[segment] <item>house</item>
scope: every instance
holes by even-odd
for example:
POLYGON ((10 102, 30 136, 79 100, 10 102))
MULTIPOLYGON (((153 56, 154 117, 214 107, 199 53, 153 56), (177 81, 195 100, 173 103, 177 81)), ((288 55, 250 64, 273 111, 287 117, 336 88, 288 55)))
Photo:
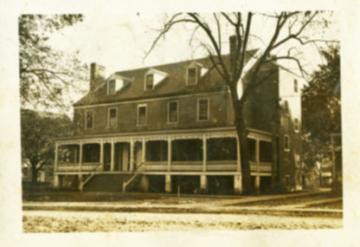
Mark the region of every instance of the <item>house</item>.
MULTIPOLYGON (((55 187, 68 186, 78 186, 79 190, 108 191, 119 191, 136 190, 158 192, 173 192, 196 193, 200 192, 219 193, 242 193, 240 151, 237 134, 234 125, 234 110, 231 101, 231 95, 222 78, 213 66, 208 57, 194 60, 117 72, 105 77, 105 68, 95 63, 91 65, 90 90, 84 97, 74 104, 74 122, 76 126, 76 133, 73 137, 58 139, 56 143, 54 174, 54 183, 55 187)), ((277 64, 270 64, 261 71, 260 79, 265 80, 247 102, 245 109, 246 123, 248 127, 248 144, 253 190, 263 192, 277 190, 295 191, 301 189, 301 106, 300 102, 302 80, 297 75, 277 64)), ((249 64, 256 51, 252 50, 246 53, 246 63, 249 64)), ((230 67, 231 44, 230 53, 222 57, 226 65, 230 67)), ((246 77, 241 84, 246 87, 246 77)))

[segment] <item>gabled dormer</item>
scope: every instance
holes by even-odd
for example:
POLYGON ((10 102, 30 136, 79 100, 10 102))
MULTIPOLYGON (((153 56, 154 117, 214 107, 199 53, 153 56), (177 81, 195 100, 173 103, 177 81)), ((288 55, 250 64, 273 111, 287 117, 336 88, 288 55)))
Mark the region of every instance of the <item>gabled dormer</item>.
POLYGON ((206 68, 201 64, 197 62, 193 62, 189 64, 186 70, 186 85, 190 86, 193 85, 197 85, 199 81, 200 78, 204 75, 205 75, 208 70, 207 68, 206 68))
POLYGON ((120 75, 114 74, 113 73, 106 81, 107 95, 111 95, 115 94, 123 89, 132 82, 132 79, 120 75))
POLYGON ((164 81, 168 75, 167 73, 152 68, 147 71, 144 76, 144 91, 146 91, 153 90, 153 89, 164 81))

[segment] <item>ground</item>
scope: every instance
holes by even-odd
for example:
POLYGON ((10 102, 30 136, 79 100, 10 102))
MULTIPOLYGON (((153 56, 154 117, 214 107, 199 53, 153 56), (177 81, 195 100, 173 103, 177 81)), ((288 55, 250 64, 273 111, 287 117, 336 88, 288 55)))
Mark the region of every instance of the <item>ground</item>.
POLYGON ((72 192, 71 196, 64 194, 58 194, 54 196, 38 196, 24 201, 23 208, 23 224, 24 232, 77 232, 144 231, 189 230, 231 230, 254 229, 319 229, 338 228, 342 227, 342 198, 326 192, 288 194, 284 195, 250 196, 184 196, 152 194, 115 194, 102 195, 102 198, 93 193, 84 194, 80 195, 72 192), (65 202, 64 198, 73 198, 78 199, 65 202))

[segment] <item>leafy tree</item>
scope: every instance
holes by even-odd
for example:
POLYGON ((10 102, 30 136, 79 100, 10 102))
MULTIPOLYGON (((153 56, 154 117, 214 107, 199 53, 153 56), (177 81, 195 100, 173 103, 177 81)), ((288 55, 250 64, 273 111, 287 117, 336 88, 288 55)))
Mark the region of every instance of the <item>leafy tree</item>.
MULTIPOLYGON (((330 151, 332 150, 331 135, 334 134, 341 134, 341 99, 340 76, 340 61, 339 46, 331 46, 326 49, 322 49, 321 53, 326 62, 318 68, 319 69, 312 74, 309 84, 304 88, 303 93, 302 105, 303 113, 303 127, 306 138, 304 144, 304 160, 308 168, 313 167, 316 161, 320 161, 326 157, 331 157, 330 151)), ((341 166, 341 162, 336 162, 336 166, 341 166)), ((341 167, 336 167, 336 171, 341 171, 341 167)), ((334 184, 334 189, 338 189, 339 186, 334 184)), ((335 179, 335 181, 339 181, 339 179, 335 179)))
POLYGON ((32 183, 36 183, 38 171, 41 170, 44 165, 53 163, 54 154, 54 138, 72 134, 73 124, 71 120, 65 115, 43 112, 38 112, 26 109, 21 109, 21 138, 22 158, 22 162, 30 164, 32 177, 32 183))
POLYGON ((195 13, 177 13, 168 17, 151 46, 146 56, 155 48, 160 39, 165 37, 174 27, 182 24, 192 28, 189 33, 190 43, 195 33, 201 31, 205 36, 200 42, 200 46, 204 49, 212 63, 213 66, 222 78, 230 90, 233 108, 235 109, 235 124, 241 148, 241 167, 243 191, 245 193, 249 192, 251 187, 250 165, 248 161, 247 140, 248 132, 244 112, 244 108, 250 97, 263 82, 267 81, 259 79, 261 71, 267 65, 281 60, 290 61, 296 64, 301 73, 305 76, 306 72, 303 67, 299 58, 294 53, 294 49, 293 45, 289 46, 285 54, 278 54, 279 49, 285 47, 290 44, 305 45, 321 41, 312 37, 305 37, 304 32, 309 26, 322 23, 323 18, 319 14, 321 13, 312 11, 300 12, 297 11, 293 12, 283 12, 271 14, 266 14, 249 12, 245 14, 239 12, 229 13, 214 13, 210 15, 195 13), (249 38, 252 37, 258 38, 260 36, 254 32, 253 27, 255 18, 263 18, 264 22, 274 23, 272 32, 268 40, 263 40, 264 45, 253 58, 254 62, 250 70, 246 68, 245 58, 248 47, 249 38), (224 30, 229 27, 234 35, 235 41, 234 52, 231 57, 231 61, 230 66, 224 62, 222 54, 224 30), (237 90, 246 76, 246 87, 242 87, 242 90, 237 90))
POLYGON ((87 75, 87 68, 77 59, 76 54, 67 55, 60 51, 55 50, 47 43, 51 34, 64 28, 75 24, 83 20, 82 15, 27 15, 19 16, 19 61, 20 83, 20 93, 22 106, 33 108, 38 106, 47 107, 56 107, 63 109, 69 105, 62 99, 70 92, 76 90, 80 90, 74 80, 84 80, 87 75))

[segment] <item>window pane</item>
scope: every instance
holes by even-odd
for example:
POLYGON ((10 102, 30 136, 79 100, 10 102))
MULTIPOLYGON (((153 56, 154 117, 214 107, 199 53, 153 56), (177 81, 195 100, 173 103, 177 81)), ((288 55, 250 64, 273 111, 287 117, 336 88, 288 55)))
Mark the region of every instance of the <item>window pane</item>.
POLYGON ((199 120, 207 120, 208 118, 208 100, 204 99, 205 100, 199 100, 199 120))
POLYGON ((93 116, 92 112, 87 112, 86 115, 86 128, 92 128, 93 126, 93 116))
POLYGON ((286 134, 284 137, 284 149, 288 150, 289 148, 290 150, 289 142, 289 138, 286 134))
POLYGON ((169 122, 177 122, 178 110, 178 106, 177 102, 171 102, 169 105, 169 122))
POLYGON ((138 109, 138 123, 141 124, 145 124, 146 122, 146 107, 144 106, 140 107, 138 109))
POLYGON ((109 114, 109 126, 112 127, 116 127, 117 125, 117 110, 115 109, 110 109, 109 114))
POLYGON ((188 84, 196 84, 197 76, 196 74, 197 72, 196 68, 189 68, 188 71, 188 84))
POLYGON ((273 143, 269 142, 260 141, 260 161, 263 162, 272 162, 272 144, 273 143))
POLYGON ((116 118, 116 109, 110 109, 110 118, 116 118))

